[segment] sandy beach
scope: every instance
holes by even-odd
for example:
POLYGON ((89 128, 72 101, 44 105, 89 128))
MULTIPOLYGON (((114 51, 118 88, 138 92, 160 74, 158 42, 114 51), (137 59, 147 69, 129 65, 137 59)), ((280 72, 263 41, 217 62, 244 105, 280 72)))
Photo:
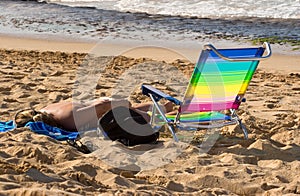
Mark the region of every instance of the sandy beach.
MULTIPOLYGON (((103 141, 107 146, 105 157, 113 157, 114 163, 100 158, 96 153, 86 154, 79 152, 76 148, 43 135, 36 134, 24 127, 0 134, 0 195, 267 195, 293 195, 300 194, 300 111, 299 107, 300 93, 300 56, 275 53, 271 58, 260 63, 246 94, 247 102, 241 105, 239 113, 249 131, 249 140, 244 140, 242 132, 235 125, 221 129, 215 143, 209 151, 201 153, 197 147, 197 142, 178 147, 170 138, 160 138, 159 144, 137 146, 134 150, 144 150, 141 159, 158 166, 147 169, 141 168, 131 171, 120 168, 113 165, 131 159, 124 155, 116 153, 111 148, 122 148, 115 142, 103 141), (174 149, 182 150, 171 160, 163 162, 165 157, 172 154, 174 149)), ((1 84, 0 89, 1 121, 7 121, 12 119, 16 111, 32 106, 39 109, 50 103, 73 99, 74 85, 82 71, 89 71, 80 69, 88 54, 95 49, 95 43, 67 41, 59 41, 0 36, 0 62, 1 84)), ((149 83, 172 95, 180 97, 173 84, 175 78, 189 78, 201 49, 183 49, 179 51, 153 47, 135 48, 123 45, 112 44, 103 46, 106 51, 114 51, 101 59, 104 64, 99 64, 93 70, 101 70, 101 77, 84 99, 116 95, 116 90, 120 91, 117 85, 125 79, 136 80, 130 87, 130 93, 123 89, 129 100, 134 103, 149 101, 140 91, 140 86, 144 78, 138 78, 139 72, 131 68, 136 67, 148 67, 152 73, 149 77, 149 83), (160 73, 176 70, 172 72, 169 80, 161 77, 160 73), (123 56, 110 56, 119 53, 123 56), (189 60, 182 58, 187 55, 189 60)))

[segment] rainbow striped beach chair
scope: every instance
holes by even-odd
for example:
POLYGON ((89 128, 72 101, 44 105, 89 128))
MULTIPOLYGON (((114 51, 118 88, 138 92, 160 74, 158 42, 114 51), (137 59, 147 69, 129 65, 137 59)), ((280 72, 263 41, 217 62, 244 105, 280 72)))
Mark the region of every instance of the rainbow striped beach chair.
POLYGON ((162 92, 149 85, 142 85, 142 93, 150 97, 154 104, 151 114, 159 114, 153 115, 150 123, 154 126, 155 118, 159 117, 165 123, 172 134, 175 141, 178 141, 175 131, 176 127, 188 130, 196 130, 199 128, 218 128, 229 125, 238 124, 242 130, 246 139, 248 138, 247 130, 236 113, 241 103, 247 101, 244 97, 247 88, 257 67, 260 60, 265 59, 271 56, 271 49, 269 43, 264 43, 262 47, 252 48, 217 49, 211 44, 205 45, 198 60, 185 93, 183 102, 162 92), (158 101, 163 98, 166 99, 180 106, 177 115, 166 115, 159 106, 158 101))

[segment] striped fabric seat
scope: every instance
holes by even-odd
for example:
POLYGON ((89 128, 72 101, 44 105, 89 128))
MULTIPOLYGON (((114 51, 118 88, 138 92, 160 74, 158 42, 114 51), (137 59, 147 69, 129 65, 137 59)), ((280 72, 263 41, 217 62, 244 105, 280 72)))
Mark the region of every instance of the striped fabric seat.
MULTIPOLYGON (((180 118, 180 122, 183 123, 204 122, 215 120, 231 120, 231 117, 228 115, 222 113, 216 112, 195 112, 193 113, 185 114, 181 114, 180 118)), ((166 116, 169 122, 173 122, 175 120, 176 116, 177 115, 170 115, 166 114, 166 116)))

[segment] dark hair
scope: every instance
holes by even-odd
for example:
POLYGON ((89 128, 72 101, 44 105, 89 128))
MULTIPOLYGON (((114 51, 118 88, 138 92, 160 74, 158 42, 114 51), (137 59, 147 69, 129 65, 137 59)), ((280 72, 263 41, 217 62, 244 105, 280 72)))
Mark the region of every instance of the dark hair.
POLYGON ((14 117, 14 121, 17 127, 23 127, 29 122, 34 122, 41 121, 49 125, 53 126, 58 127, 58 126, 55 120, 52 115, 45 112, 40 112, 36 111, 32 108, 26 108, 28 109, 24 109, 17 111, 14 117))

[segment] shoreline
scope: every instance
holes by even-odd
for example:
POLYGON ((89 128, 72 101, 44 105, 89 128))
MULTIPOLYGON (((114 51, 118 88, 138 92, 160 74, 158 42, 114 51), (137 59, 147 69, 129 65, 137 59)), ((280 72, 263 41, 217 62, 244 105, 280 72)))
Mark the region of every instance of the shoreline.
MULTIPOLYGON (((121 55, 134 58, 148 58, 160 61, 171 62, 180 59, 190 60, 193 64, 197 61, 201 50, 205 42, 202 45, 193 43, 182 42, 174 43, 176 42, 164 43, 161 47, 157 41, 157 43, 153 42, 151 43, 139 41, 125 40, 112 40, 96 42, 86 40, 64 39, 49 39, 13 36, 0 34, 0 49, 19 50, 27 50, 50 51, 54 52, 57 51, 69 53, 92 53, 101 56, 116 56, 121 55)), ((271 45, 273 52, 271 58, 260 62, 259 69, 271 72, 292 73, 296 72, 300 73, 300 56, 294 53, 288 54, 288 52, 282 53, 278 52, 278 45, 271 45)), ((229 41, 216 40, 217 47, 230 47, 229 45, 233 45, 232 47, 246 47, 252 44, 248 43, 238 42, 232 41, 232 43, 229 41)), ((285 48, 285 45, 280 47, 285 48)))
MULTIPOLYGON (((155 39, 160 45, 165 42, 188 42, 195 45, 209 41, 222 46, 226 40, 228 45, 232 42, 247 42, 247 46, 253 42, 263 39, 272 41, 281 47, 280 44, 291 43, 287 40, 299 40, 298 34, 300 27, 296 20, 280 20, 269 18, 249 18, 239 17, 234 19, 230 18, 201 18, 193 17, 189 18, 174 16, 165 16, 154 14, 122 12, 114 10, 106 10, 92 9, 81 7, 72 7, 55 4, 48 4, 17 1, 7 1, 10 3, 0 3, 4 10, 0 15, 0 34, 13 35, 19 37, 28 37, 59 40, 97 42, 101 40, 114 39, 127 39, 145 41, 151 44, 155 39)), ((300 50, 296 51, 292 51, 293 47, 290 46, 280 52, 300 54, 300 50)), ((298 46, 293 48, 297 50, 298 46)))
POLYGON ((59 51, 66 52, 71 53, 69 52, 87 53, 94 45, 93 43, 89 42, 78 41, 72 40, 60 40, 36 38, 28 37, 24 37, 8 35, 1 35, 0 33, 0 48, 3 49, 27 50, 51 51, 59 51))

